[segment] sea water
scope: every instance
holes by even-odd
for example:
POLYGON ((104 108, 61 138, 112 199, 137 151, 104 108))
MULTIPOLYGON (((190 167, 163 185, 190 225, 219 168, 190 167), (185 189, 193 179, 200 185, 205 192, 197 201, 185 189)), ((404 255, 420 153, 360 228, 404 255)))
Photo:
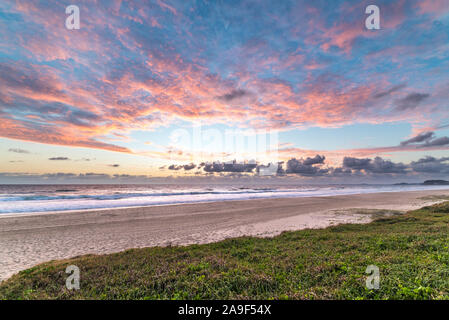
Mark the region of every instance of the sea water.
POLYGON ((206 202, 274 198, 309 197, 316 197, 371 193, 428 190, 448 189, 448 186, 400 185, 327 185, 270 186, 264 187, 259 186, 193 185, 165 185, 161 184, 141 185, 72 185, 0 185, 0 214, 8 213, 41 212, 115 208, 206 202))

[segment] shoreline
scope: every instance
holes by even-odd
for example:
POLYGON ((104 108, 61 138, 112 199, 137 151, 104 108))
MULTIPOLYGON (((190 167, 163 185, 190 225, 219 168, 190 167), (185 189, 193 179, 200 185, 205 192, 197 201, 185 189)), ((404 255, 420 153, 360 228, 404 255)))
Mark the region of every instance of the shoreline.
POLYGON ((271 237, 285 231, 327 227, 332 225, 348 223, 368 223, 378 214, 395 214, 440 202, 445 200, 431 198, 437 196, 449 197, 449 189, 439 190, 373 193, 317 197, 279 198, 198 203, 192 204, 105 209, 90 211, 82 211, 51 213, 36 213, 25 215, 12 214, 8 217, 4 216, 0 218, 0 280, 4 280, 16 272, 50 260, 63 259, 86 254, 103 254, 117 252, 132 248, 174 245, 184 245, 206 243, 243 236, 271 237))
POLYGON ((99 208, 77 209, 50 211, 15 212, 13 213, 0 213, 0 219, 21 216, 43 215, 50 214, 77 213, 75 212, 90 212, 116 210, 123 210, 141 208, 143 208, 173 206, 188 205, 194 205, 212 203, 230 202, 247 201, 268 200, 284 199, 305 198, 335 197, 357 195, 371 194, 394 193, 412 192, 441 191, 449 191, 449 186, 433 186, 435 187, 430 189, 410 190, 394 190, 384 191, 362 192, 358 192, 343 194, 317 195, 308 196, 310 195, 300 196, 296 195, 290 196, 268 197, 237 199, 206 200, 194 202, 184 202, 160 204, 138 205, 134 206, 112 207, 99 208))

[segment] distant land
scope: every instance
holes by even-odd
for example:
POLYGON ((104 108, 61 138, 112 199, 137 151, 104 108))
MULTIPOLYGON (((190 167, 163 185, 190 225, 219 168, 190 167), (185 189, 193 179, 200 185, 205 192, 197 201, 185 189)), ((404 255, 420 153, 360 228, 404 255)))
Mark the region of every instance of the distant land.
POLYGON ((422 184, 427 185, 449 185, 449 181, 443 180, 427 180, 422 184))
POLYGON ((449 181, 443 180, 427 180, 422 183, 407 183, 403 182, 401 183, 397 183, 394 185, 420 185, 418 184, 425 185, 449 185, 449 181))

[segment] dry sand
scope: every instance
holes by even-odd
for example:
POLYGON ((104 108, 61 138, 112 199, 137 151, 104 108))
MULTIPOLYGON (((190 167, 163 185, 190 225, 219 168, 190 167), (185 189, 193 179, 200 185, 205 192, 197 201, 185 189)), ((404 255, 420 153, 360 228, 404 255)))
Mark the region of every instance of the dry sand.
POLYGON ((245 235, 260 236, 274 236, 283 231, 310 228, 321 228, 341 223, 366 223, 372 220, 372 213, 388 213, 393 210, 406 211, 441 201, 437 197, 430 200, 429 196, 449 196, 449 189, 443 190, 381 193, 324 197, 249 200, 147 207, 71 212, 0 215, 0 281, 19 271, 49 260, 61 259, 90 253, 101 254, 116 252, 131 248, 152 246, 181 245, 212 242, 245 235), (377 209, 371 211, 362 209, 377 209))

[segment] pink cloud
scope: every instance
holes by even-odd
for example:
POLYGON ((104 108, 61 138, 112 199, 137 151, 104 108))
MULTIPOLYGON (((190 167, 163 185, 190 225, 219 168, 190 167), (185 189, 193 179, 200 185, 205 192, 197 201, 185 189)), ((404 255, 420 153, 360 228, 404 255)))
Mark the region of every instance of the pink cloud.
POLYGON ((432 14, 441 15, 449 11, 449 2, 445 0, 421 0, 423 1, 418 1, 416 5, 420 13, 425 14, 432 14))

